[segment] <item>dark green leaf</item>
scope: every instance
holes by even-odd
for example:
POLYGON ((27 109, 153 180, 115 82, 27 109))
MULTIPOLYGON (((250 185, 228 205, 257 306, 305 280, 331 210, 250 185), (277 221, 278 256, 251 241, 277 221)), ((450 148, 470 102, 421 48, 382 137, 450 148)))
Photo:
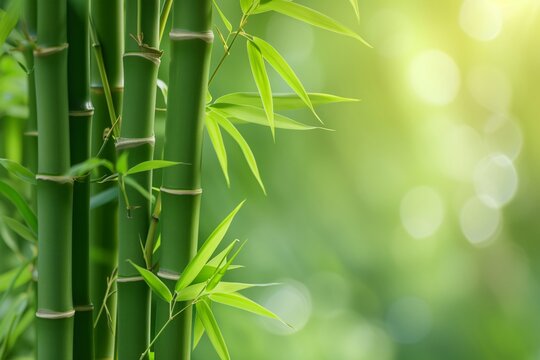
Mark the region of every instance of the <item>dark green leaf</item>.
POLYGON ((268 77, 263 58, 263 56, 259 48, 250 41, 247 41, 247 51, 253 77, 260 95, 266 115, 273 137, 275 137, 275 130, 274 115, 272 93, 270 82, 268 77))
POLYGON ((178 292, 188 286, 196 277, 205 265, 221 242, 234 218, 237 213, 243 205, 245 201, 243 201, 225 218, 211 234, 201 247, 192 260, 188 264, 182 274, 175 287, 176 291, 178 292))
POLYGON ((133 267, 137 270, 144 279, 144 280, 152 290, 158 296, 165 301, 170 303, 172 300, 172 295, 167 286, 154 274, 152 272, 137 265, 130 260, 128 260, 133 267))
POLYGON ((209 305, 205 301, 201 301, 196 303, 196 310, 199 315, 202 324, 214 348, 219 356, 221 360, 230 360, 230 356, 224 339, 209 305))
POLYGON ((3 194, 17 209, 27 224, 34 233, 37 233, 37 217, 31 209, 24 198, 15 190, 11 186, 4 182, 0 180, 0 194, 3 194))
POLYGON ((273 0, 263 4, 256 9, 253 13, 261 13, 269 11, 274 11, 312 25, 326 30, 334 32, 354 38, 360 41, 367 46, 370 47, 372 46, 352 30, 333 19, 317 11, 302 5, 292 2, 281 0, 273 0))
POLYGON ((36 184, 35 174, 34 173, 18 163, 14 161, 7 159, 0 158, 0 163, 5 169, 18 178, 22 180, 27 183, 34 185, 36 184))

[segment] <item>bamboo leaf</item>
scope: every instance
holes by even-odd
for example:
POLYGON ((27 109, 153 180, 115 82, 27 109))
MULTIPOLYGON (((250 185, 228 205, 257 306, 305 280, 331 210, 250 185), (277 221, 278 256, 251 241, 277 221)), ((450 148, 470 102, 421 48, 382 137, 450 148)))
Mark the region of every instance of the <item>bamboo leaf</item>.
POLYGON ((232 293, 214 293, 209 295, 209 297, 212 301, 216 302, 243 310, 249 312, 262 316, 270 318, 275 319, 287 325, 281 318, 272 312, 261 305, 246 297, 238 293, 234 292, 232 293))
MULTIPOLYGON (((224 265, 219 268, 214 276, 212 277, 207 286, 207 291, 211 291, 216 287, 232 264, 232 263, 242 249, 246 242, 244 242, 224 265)), ((236 243, 238 240, 234 241, 229 247, 230 247, 229 252, 232 251, 233 247, 236 243)))
POLYGON ((230 360, 230 356, 224 339, 209 305, 204 301, 196 303, 196 310, 199 315, 202 324, 214 348, 219 356, 221 360, 230 360))
MULTIPOLYGON (((263 109, 252 106, 223 103, 215 103, 208 107, 218 112, 225 117, 235 119, 240 121, 264 126, 268 126, 266 115, 263 109)), ((290 130, 309 130, 320 129, 322 128, 308 125, 301 123, 281 115, 275 114, 275 127, 278 128, 290 130)))
POLYGON ((111 187, 97 194, 92 196, 90 200, 90 209, 93 210, 113 201, 117 200, 118 196, 118 187, 114 186, 116 187, 111 187))
POLYGON ((259 4, 260 0, 240 0, 240 5, 243 13, 245 14, 252 13, 255 8, 260 5, 259 4))
POLYGON ((266 115, 273 137, 275 138, 275 128, 273 104, 271 85, 266 70, 262 54, 258 47, 253 42, 249 41, 247 43, 247 51, 253 77, 260 95, 266 115))
POLYGON ((184 163, 161 160, 148 160, 150 161, 145 161, 138 164, 127 170, 125 173, 126 176, 142 172, 158 169, 169 167, 184 163))
POLYGON ((78 176, 82 176, 92 171, 97 168, 104 167, 113 172, 114 168, 113 164, 109 161, 105 159, 92 158, 80 163, 75 165, 70 168, 67 174, 68 176, 72 176, 76 177, 78 176))
POLYGON ((267 42, 257 37, 253 37, 253 41, 257 46, 264 58, 279 74, 291 88, 302 100, 312 112, 318 120, 322 123, 322 121, 317 114, 303 85, 291 67, 276 49, 267 42))
POLYGON ((0 158, 0 164, 9 172, 21 180, 27 183, 34 185, 36 184, 35 174, 33 172, 16 162, 8 159, 0 158))
POLYGON ((5 224, 13 231, 24 239, 29 241, 33 243, 37 243, 37 240, 35 234, 23 224, 16 220, 12 218, 6 216, 2 216, 2 219, 5 224))
POLYGON ((355 15, 358 21, 360 21, 360 12, 359 7, 358 0, 349 0, 350 3, 353 8, 355 15))
POLYGON ((151 201, 155 200, 154 196, 149 192, 135 180, 127 176, 125 176, 124 178, 123 176, 123 181, 128 185, 137 191, 143 196, 151 201))
POLYGON ((21 0, 11 0, 6 7, 6 11, 0 14, 0 46, 1 48, 9 35, 16 25, 22 9, 23 1, 21 0))
POLYGON ((121 174, 125 174, 127 172, 128 168, 128 153, 126 152, 122 152, 118 157, 116 163, 116 168, 117 172, 121 174))
POLYGON ((25 200, 18 192, 5 182, 0 181, 0 194, 3 194, 17 209, 27 224, 34 233, 37 233, 37 218, 35 214, 31 209, 25 200))
POLYGON ((175 287, 176 291, 178 292, 188 286, 196 277, 210 258, 223 239, 224 236, 238 211, 241 209, 245 201, 242 201, 217 227, 211 234, 201 247, 193 259, 189 262, 177 283, 175 287))
POLYGON ((197 310, 196 312, 194 321, 193 334, 193 342, 192 351, 193 349, 194 351, 198 344, 204 333, 204 327, 199 316, 197 310))
POLYGON ((232 31, 232 26, 230 22, 220 8, 215 0, 212 0, 215 7, 223 23, 229 32, 230 34, 232 31))
POLYGON ((168 85, 162 80, 161 79, 157 79, 157 85, 163 97, 163 99, 166 106, 167 103, 168 89, 168 85))
POLYGON ((183 289, 177 292, 176 301, 189 301, 194 300, 199 297, 214 293, 229 293, 236 292, 247 289, 255 287, 262 287, 273 286, 278 285, 274 283, 266 284, 252 284, 232 282, 219 282, 215 288, 211 290, 207 290, 207 286, 206 282, 202 282, 204 283, 199 283, 190 285, 183 289))
POLYGON ((130 260, 128 260, 131 265, 137 270, 144 279, 144 280, 155 294, 165 301, 169 303, 172 301, 172 295, 170 291, 166 285, 154 274, 152 272, 137 265, 130 260))
POLYGON ((249 145, 238 130, 234 126, 231 122, 224 117, 216 113, 216 118, 220 126, 233 138, 240 148, 253 174, 257 180, 264 194, 267 194, 261 177, 258 168, 255 157, 249 145))
POLYGON ((256 9, 253 13, 256 14, 270 11, 274 11, 301 21, 320 28, 354 38, 371 48, 372 46, 352 30, 324 14, 308 7, 296 3, 283 0, 273 0, 263 4, 256 9))
POLYGON ((228 163, 226 150, 221 132, 219 126, 216 121, 212 112, 207 112, 205 119, 205 123, 208 134, 213 146, 215 152, 217 156, 221 168, 226 180, 228 186, 230 187, 230 180, 228 172, 228 163))
POLYGON ((31 271, 31 263, 25 263, 17 267, 12 269, 0 275, 0 293, 1 293, 7 290, 11 287, 15 289, 29 282, 32 278, 31 271))
MULTIPOLYGON (((251 93, 241 92, 239 93, 231 93, 216 99, 215 103, 227 103, 231 104, 252 106, 262 108, 262 103, 258 93, 251 93)), ((306 108, 306 103, 296 94, 274 94, 273 97, 274 110, 292 110, 306 108)), ((360 100, 341 97, 333 95, 320 93, 308 93, 309 99, 314 106, 334 103, 349 102, 355 102, 360 100)))
MULTIPOLYGON (((197 276, 193 281, 194 284, 200 283, 204 282, 208 280, 216 273, 217 267, 218 266, 213 266, 206 264, 197 276)), ((228 269, 229 270, 233 270, 243 268, 243 266, 239 265, 230 265, 228 269)))

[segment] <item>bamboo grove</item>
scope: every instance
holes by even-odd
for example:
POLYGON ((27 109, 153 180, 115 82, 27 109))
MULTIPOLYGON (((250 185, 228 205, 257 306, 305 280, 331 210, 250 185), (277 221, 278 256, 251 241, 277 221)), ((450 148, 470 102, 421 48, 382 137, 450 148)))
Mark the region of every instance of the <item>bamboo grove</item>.
MULTIPOLYGON (((0 321, 0 360, 18 352, 26 338, 38 340, 28 351, 39 359, 164 359, 187 360, 205 333, 220 359, 232 358, 212 310, 214 302, 282 321, 278 316, 241 294, 242 289, 266 285, 226 282, 224 275, 240 267, 233 262, 244 244, 237 240, 225 244, 228 229, 245 202, 239 202, 206 239, 199 239, 202 151, 206 131, 229 187, 228 159, 223 134, 228 134, 239 147, 252 174, 266 193, 254 154, 239 129, 249 124, 266 127, 275 140, 276 129, 295 130, 325 129, 314 107, 321 105, 355 100, 322 93, 308 93, 288 63, 270 43, 248 32, 248 21, 260 14, 273 12, 367 43, 352 30, 320 12, 294 2, 282 0, 240 0, 238 25, 234 27, 216 1, 208 0, 14 0, 0 2, 0 40, 2 57, 12 57, 27 74, 24 112, 10 116, 26 119, 25 129, 0 127, 2 142, 21 137, 22 164, 1 154, 0 193, 2 197, 0 235, 17 260, 12 268, 0 276, 0 300, 7 310, 0 321), (216 80, 231 51, 238 51, 243 40, 256 93, 240 92, 223 95, 214 100, 208 88, 216 80), (273 94, 266 67, 271 66, 293 91, 288 94, 273 94), (308 108, 318 125, 306 125, 276 112, 308 108), (163 153, 157 153, 154 126, 157 113, 166 110, 163 153), (163 95, 167 109, 157 108, 159 94, 163 95), (159 168, 162 176, 152 173, 159 168)), ((359 19, 357 2, 349 1, 359 19)))

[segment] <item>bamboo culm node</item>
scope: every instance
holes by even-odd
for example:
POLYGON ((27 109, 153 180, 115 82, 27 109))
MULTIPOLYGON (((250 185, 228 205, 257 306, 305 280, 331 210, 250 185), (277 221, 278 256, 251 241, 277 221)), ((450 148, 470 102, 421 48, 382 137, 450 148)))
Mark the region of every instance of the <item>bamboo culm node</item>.
POLYGON ((178 41, 198 39, 202 40, 208 43, 212 43, 214 40, 214 36, 213 31, 209 30, 210 31, 197 32, 181 29, 172 29, 170 33, 169 32, 169 37, 171 41, 178 41))

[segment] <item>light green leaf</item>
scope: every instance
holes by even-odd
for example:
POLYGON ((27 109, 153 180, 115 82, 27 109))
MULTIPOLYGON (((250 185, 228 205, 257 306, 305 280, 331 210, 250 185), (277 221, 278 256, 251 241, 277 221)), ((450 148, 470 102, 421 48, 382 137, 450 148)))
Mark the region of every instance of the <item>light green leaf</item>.
POLYGON ((287 324, 282 320, 275 314, 261 305, 246 297, 238 293, 214 293, 209 295, 209 297, 212 301, 216 302, 233 307, 256 314, 262 316, 267 317, 278 320, 285 324, 287 324))
POLYGON ((312 112, 318 120, 322 123, 322 121, 317 114, 303 85, 291 67, 275 48, 265 41, 257 37, 253 37, 253 41, 256 45, 262 54, 264 59, 273 67, 291 88, 302 100, 312 112))
POLYGON ((243 13, 245 14, 252 13, 255 8, 259 5, 260 0, 240 0, 240 5, 243 13))
POLYGON ((358 0, 349 0, 350 3, 353 8, 355 15, 358 21, 360 21, 360 12, 359 7, 358 0))
MULTIPOLYGON (((207 289, 208 291, 212 291, 218 284, 220 282, 227 271, 232 264, 232 263, 237 256, 239 254, 246 242, 244 242, 223 266, 221 266, 213 276, 208 284, 207 289)), ((236 241, 232 243, 229 246, 228 252, 227 255, 231 251, 238 240, 234 240, 236 241)))
POLYGON ((17 267, 12 269, 0 275, 0 293, 4 292, 11 287, 15 289, 29 282, 32 278, 31 270, 33 266, 29 263, 25 263, 17 267))
POLYGON ((193 344, 192 351, 193 349, 194 351, 198 344, 204 333, 204 327, 199 316, 197 310, 196 312, 194 321, 193 334, 193 344))
POLYGON ((154 201, 154 196, 136 181, 132 178, 126 176, 126 177, 123 178, 123 181, 128 185, 137 191, 143 196, 151 201, 154 201))
POLYGON ((220 8, 215 0, 212 0, 215 7, 223 23, 229 32, 230 34, 232 31, 232 26, 230 22, 220 8))
POLYGON ((205 265, 221 242, 234 218, 237 213, 243 205, 245 201, 242 201, 217 227, 210 235, 198 251, 192 260, 188 264, 182 274, 175 287, 176 291, 178 292, 188 286, 196 277, 205 265))
POLYGON ((204 282, 187 286, 187 287, 177 292, 176 301, 189 301, 194 300, 198 297, 201 297, 213 293, 229 293, 236 292, 250 288, 257 287, 262 287, 278 285, 273 283, 269 284, 252 284, 232 282, 219 282, 215 288, 211 291, 206 289, 207 284, 204 282))
MULTIPOLYGON (((225 103, 252 106, 263 108, 259 93, 242 93, 231 93, 216 99, 215 103, 225 103)), ((273 97, 274 110, 292 110, 306 108, 306 103, 296 94, 274 94, 273 97)), ((334 103, 349 102, 355 102, 360 100, 341 97, 333 95, 320 93, 308 93, 309 99, 314 106, 334 103)))
POLYGON ((253 77, 260 95, 266 115, 273 137, 275 138, 275 128, 273 104, 271 85, 266 70, 262 54, 258 47, 253 42, 249 41, 247 43, 247 51, 253 77))
POLYGON ((211 141, 227 183, 228 186, 230 186, 230 180, 228 172, 228 163, 226 150, 220 129, 217 123, 214 113, 208 112, 205 118, 205 123, 208 134, 211 141))
POLYGON ((118 199, 118 188, 119 187, 115 186, 107 189, 97 194, 92 196, 90 200, 90 209, 92 210, 100 207, 110 202, 114 201, 118 199))
POLYGON ((163 160, 152 160, 148 161, 145 161, 136 165, 129 169, 125 173, 126 176, 142 172, 169 167, 181 164, 183 164, 179 162, 175 162, 163 160))
POLYGON ((234 126, 231 122, 224 117, 217 113, 216 114, 216 119, 221 127, 233 138, 240 148, 253 174, 257 180, 264 194, 267 194, 259 172, 255 157, 249 145, 238 130, 234 126))
POLYGON ((7 159, 0 158, 0 163, 5 169, 18 178, 27 183, 34 185, 36 184, 35 174, 31 171, 18 163, 14 161, 7 159))
POLYGON ((122 152, 118 157, 116 163, 116 168, 117 172, 121 174, 125 174, 127 172, 128 168, 128 152, 122 152))
POLYGON ((21 0, 11 0, 6 7, 6 11, 0 14, 0 48, 3 45, 10 33, 15 27, 16 25, 22 9, 23 1, 21 0))
MULTIPOLYGON (((266 115, 263 109, 252 106, 223 103, 216 103, 208 107, 218 112, 225 117, 234 119, 249 123, 265 126, 268 126, 266 115)), ((320 129, 322 128, 308 125, 301 123, 281 115, 275 114, 275 127, 278 128, 290 130, 307 130, 320 129)))
POLYGON ((303 5, 292 2, 281 0, 273 0, 260 5, 253 13, 255 14, 270 11, 274 11, 312 25, 320 28, 354 38, 371 48, 372 46, 352 30, 333 19, 317 11, 303 5))
POLYGON ((35 234, 23 224, 16 220, 12 218, 6 216, 2 216, 2 219, 5 224, 13 231, 24 239, 37 244, 37 240, 35 234))
POLYGON ((35 214, 29 206, 26 201, 18 192, 5 182, 0 181, 0 194, 3 194, 17 209, 27 224, 34 233, 37 233, 37 218, 35 214))
POLYGON ((128 260, 133 267, 137 270, 154 293, 158 295, 163 300, 170 303, 172 300, 172 295, 167 286, 154 274, 150 271, 144 268, 137 265, 130 260, 128 260))
POLYGON ((114 167, 111 162, 105 159, 92 158, 80 163, 75 165, 71 167, 66 175, 69 176, 82 176, 100 167, 104 167, 112 172, 114 171, 114 167))
POLYGON ((196 310, 199 315, 202 324, 214 348, 219 356, 221 360, 230 360, 230 356, 224 339, 209 305, 205 301, 201 301, 196 303, 196 310))

